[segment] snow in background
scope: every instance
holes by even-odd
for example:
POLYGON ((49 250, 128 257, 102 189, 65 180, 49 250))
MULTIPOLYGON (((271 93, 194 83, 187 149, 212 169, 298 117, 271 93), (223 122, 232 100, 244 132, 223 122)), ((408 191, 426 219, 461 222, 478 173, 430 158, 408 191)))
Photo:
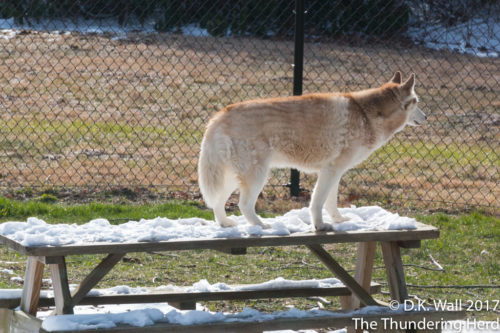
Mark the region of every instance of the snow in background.
POLYGON ((101 34, 105 33, 124 34, 135 32, 148 33, 155 33, 154 22, 152 21, 146 21, 143 25, 137 21, 131 20, 125 25, 119 25, 116 19, 111 18, 107 19, 85 19, 76 17, 71 19, 48 19, 30 20, 27 22, 21 24, 14 22, 14 18, 6 19, 0 19, 0 29, 14 31, 28 30, 58 32, 78 32, 84 34, 101 34))
MULTIPOLYGON (((126 25, 119 25, 116 19, 111 18, 107 19, 85 19, 81 18, 63 19, 49 19, 31 20, 27 23, 20 24, 14 22, 13 18, 9 19, 0 19, 0 39, 10 39, 14 37, 23 30, 45 31, 58 34, 58 33, 75 32, 86 34, 112 34, 114 39, 126 39, 128 33, 139 33, 148 34, 157 32, 154 26, 155 22, 151 20, 141 23, 136 20, 130 19, 126 25)), ((189 24, 180 28, 180 32, 184 35, 189 36, 202 37, 210 35, 206 29, 200 28, 198 24, 189 24)))
POLYGON ((445 26, 441 24, 427 25, 418 28, 413 27, 408 30, 408 34, 417 44, 421 44, 429 48, 438 50, 445 49, 455 51, 461 53, 471 54, 480 57, 499 57, 500 53, 500 17, 484 19, 475 18, 463 23, 458 23, 453 26, 445 26))
MULTIPOLYGON (((415 43, 433 49, 440 50, 444 49, 456 52, 470 54, 480 57, 500 57, 500 18, 492 16, 486 19, 478 18, 473 18, 468 21, 451 26, 446 26, 442 24, 428 24, 421 26, 409 26, 408 35, 415 43)), ((119 25, 116 19, 92 19, 74 18, 72 19, 46 19, 34 20, 21 24, 15 23, 13 19, 0 19, 0 39, 11 39, 23 30, 48 31, 54 33, 76 32, 84 34, 113 34, 112 39, 126 39, 128 33, 157 33, 154 20, 149 20, 143 23, 130 19, 126 25, 119 25)), ((186 36, 205 37, 210 35, 206 29, 200 28, 199 24, 189 24, 179 28, 179 32, 186 36)), ((226 35, 230 36, 230 30, 226 35)), ((273 35, 270 31, 267 35, 273 35)))
MULTIPOLYGON (((50 246, 77 245, 104 242, 125 243, 165 241, 222 238, 234 238, 249 237, 253 235, 273 235, 280 236, 308 232, 313 229, 308 208, 294 209, 282 216, 262 219, 266 223, 271 225, 271 229, 263 229, 259 226, 250 225, 243 216, 231 216, 238 223, 235 227, 223 228, 214 221, 197 218, 185 218, 176 220, 160 217, 129 222, 113 226, 107 219, 96 219, 82 225, 72 224, 49 224, 42 220, 35 217, 28 218, 26 222, 7 222, 0 224, 0 234, 13 240, 25 246, 50 246)), ((403 217, 377 206, 357 207, 339 208, 340 213, 351 220, 334 225, 335 231, 369 230, 387 230, 416 229, 416 222, 414 218, 403 217)), ((323 218, 326 223, 333 223, 330 217, 324 209, 323 218)))
POLYGON ((189 24, 180 28, 183 35, 190 36, 201 37, 205 37, 210 36, 210 35, 206 29, 200 28, 198 24, 189 24))

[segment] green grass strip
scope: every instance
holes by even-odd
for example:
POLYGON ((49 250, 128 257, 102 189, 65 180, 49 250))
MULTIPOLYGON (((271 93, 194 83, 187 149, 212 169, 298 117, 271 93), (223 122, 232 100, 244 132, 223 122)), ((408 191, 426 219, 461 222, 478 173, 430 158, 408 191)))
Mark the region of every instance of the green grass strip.
POLYGON ((198 217, 213 220, 213 214, 211 210, 203 209, 197 202, 189 202, 171 201, 162 203, 140 204, 111 204, 103 203, 75 204, 70 205, 68 204, 52 202, 42 202, 48 198, 41 198, 40 200, 18 201, 5 198, 0 198, 0 221, 25 220, 29 217, 34 216, 44 220, 49 223, 56 223, 60 222, 71 223, 84 223, 97 218, 105 218, 116 224, 132 220, 148 219, 160 216, 174 219, 192 217, 198 217))

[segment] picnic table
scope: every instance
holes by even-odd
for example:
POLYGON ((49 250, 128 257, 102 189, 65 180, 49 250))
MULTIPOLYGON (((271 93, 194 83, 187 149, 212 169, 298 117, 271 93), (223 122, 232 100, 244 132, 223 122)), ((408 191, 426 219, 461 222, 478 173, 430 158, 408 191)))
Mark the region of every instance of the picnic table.
MULTIPOLYGON (((286 236, 252 236, 240 238, 219 238, 127 243, 98 243, 56 246, 25 246, 5 236, 0 236, 0 242, 12 249, 27 256, 27 263, 22 294, 21 298, 0 299, 0 308, 14 308, 20 305, 20 311, 11 312, 10 328, 12 332, 20 328, 39 331, 40 321, 34 317, 40 307, 55 305, 55 314, 72 314, 75 305, 123 304, 165 302, 180 309, 192 309, 198 301, 259 299, 320 296, 340 296, 342 308, 337 317, 301 319, 281 319, 270 322, 248 323, 221 323, 185 326, 162 323, 146 327, 146 331, 199 332, 240 331, 251 332, 273 329, 297 329, 352 326, 353 320, 350 310, 365 306, 376 305, 388 306, 371 295, 380 291, 380 285, 372 282, 372 273, 377 242, 381 246, 391 300, 402 302, 409 297, 405 279, 400 248, 420 248, 421 240, 439 238, 439 232, 437 228, 417 222, 415 230, 361 230, 337 232, 319 232, 297 233, 286 236), (210 249, 243 256, 249 247, 294 246, 305 245, 344 285, 328 288, 296 288, 261 290, 230 290, 194 293, 182 292, 169 292, 145 294, 91 296, 86 294, 128 253, 141 252, 210 249), (67 255, 102 254, 106 255, 72 292, 69 287, 66 260, 67 255), (357 260, 354 276, 350 275, 325 249, 323 245, 335 243, 357 243, 357 260), (50 268, 54 298, 40 298, 43 271, 46 265, 50 268)), ((460 311, 416 311, 394 314, 395 320, 425 319, 429 320, 456 319, 463 317, 464 313, 460 311)), ((106 331, 115 332, 138 332, 138 327, 122 326, 106 331)), ((366 314, 367 320, 382 320, 381 315, 366 314)))

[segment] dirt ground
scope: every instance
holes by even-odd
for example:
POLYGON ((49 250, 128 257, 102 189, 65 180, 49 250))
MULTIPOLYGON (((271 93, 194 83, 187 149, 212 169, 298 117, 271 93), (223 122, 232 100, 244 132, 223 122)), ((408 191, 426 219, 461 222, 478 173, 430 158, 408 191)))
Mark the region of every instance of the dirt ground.
MULTIPOLYGON (((123 40, 111 35, 90 35, 25 31, 10 39, 0 39, 0 187, 5 195, 23 199, 49 191, 64 200, 79 201, 124 198, 132 200, 153 200, 170 198, 199 200, 196 166, 203 129, 210 115, 230 103, 254 98, 291 95, 293 79, 293 44, 287 41, 240 38, 191 37, 172 34, 130 35, 123 40)), ((421 100, 421 107, 430 117, 427 125, 417 128, 407 128, 361 165, 344 176, 340 191, 342 204, 378 204, 406 209, 435 210, 498 209, 500 193, 500 58, 481 58, 444 51, 433 51, 401 42, 381 41, 354 46, 339 42, 316 42, 305 43, 304 92, 348 91, 377 86, 390 78, 395 70, 417 73, 417 91, 421 100)), ((290 201, 287 188, 289 170, 274 170, 259 204, 261 210, 279 211, 306 204, 314 182, 314 176, 302 176, 302 197, 290 201)), ((234 206, 235 198, 228 205, 234 206)))

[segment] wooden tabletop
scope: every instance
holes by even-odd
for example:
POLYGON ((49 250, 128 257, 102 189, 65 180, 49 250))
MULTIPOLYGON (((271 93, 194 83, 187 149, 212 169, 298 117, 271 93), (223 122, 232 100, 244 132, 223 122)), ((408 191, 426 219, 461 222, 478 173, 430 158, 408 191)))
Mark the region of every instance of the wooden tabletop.
POLYGON ((61 256, 81 254, 120 253, 160 251, 170 251, 200 249, 223 249, 268 246, 286 246, 354 242, 385 241, 412 241, 439 238, 439 232, 437 228, 417 222, 417 229, 405 230, 361 230, 337 232, 319 232, 297 233, 285 236, 253 236, 238 238, 201 238, 185 240, 175 240, 155 242, 113 243, 93 243, 73 245, 51 246, 25 246, 0 234, 0 242, 12 249, 29 256, 61 256))

